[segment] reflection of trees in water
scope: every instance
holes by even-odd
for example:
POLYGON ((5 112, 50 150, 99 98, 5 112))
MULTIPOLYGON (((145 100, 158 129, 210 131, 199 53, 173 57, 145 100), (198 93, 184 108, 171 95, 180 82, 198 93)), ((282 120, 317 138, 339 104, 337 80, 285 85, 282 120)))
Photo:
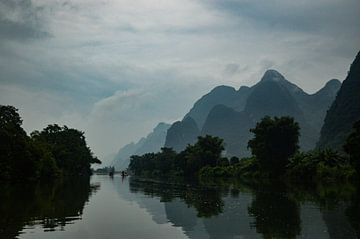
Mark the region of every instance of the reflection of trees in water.
POLYGON ((130 188, 132 192, 140 192, 153 197, 159 197, 161 201, 166 202, 165 207, 168 219, 176 226, 181 226, 187 235, 198 239, 199 235, 193 230, 199 230, 199 225, 204 229, 210 238, 230 238, 241 236, 255 238, 262 234, 262 238, 295 238, 300 235, 304 235, 316 238, 320 236, 335 238, 360 238, 360 194, 352 184, 309 185, 302 185, 286 184, 278 182, 246 182, 226 182, 220 181, 196 184, 191 186, 184 184, 175 184, 160 182, 139 181, 130 177, 130 188), (313 225, 313 218, 316 214, 323 225, 313 225), (315 205, 304 210, 303 205, 315 205))
POLYGON ((354 230, 357 238, 360 238, 360 191, 359 187, 358 187, 356 192, 351 199, 349 207, 346 210, 346 214, 349 219, 350 223, 354 230))
POLYGON ((88 200, 91 194, 98 190, 99 185, 90 185, 89 178, 77 178, 64 181, 57 181, 53 183, 32 185, 4 185, 0 193, 0 235, 6 238, 15 238, 23 228, 25 226, 41 225, 47 231, 52 231, 57 229, 64 230, 65 224, 70 224, 79 219, 83 212, 84 205, 88 200))
POLYGON ((208 188, 188 186, 181 184, 169 184, 161 182, 149 181, 144 181, 130 178, 129 182, 130 190, 135 193, 140 192, 144 193, 146 195, 159 197, 161 202, 172 202, 175 198, 179 198, 185 202, 189 207, 194 207, 197 211, 197 217, 209 217, 217 215, 222 212, 224 204, 222 200, 222 196, 220 191, 214 188, 208 188))
POLYGON ((184 200, 188 206, 192 206, 195 207, 198 213, 197 216, 200 217, 206 217, 206 218, 214 216, 219 214, 222 213, 224 204, 219 191, 215 189, 201 188, 203 189, 195 189, 191 188, 193 189, 189 189, 184 192, 184 200))
POLYGON ((324 222, 326 226, 326 230, 329 237, 334 239, 345 238, 350 239, 359 238, 359 232, 357 236, 355 231, 359 231, 356 225, 356 217, 358 217, 358 223, 360 218, 360 208, 358 203, 360 198, 356 198, 357 193, 357 188, 354 184, 346 183, 336 184, 338 183, 334 183, 325 185, 321 184, 311 185, 291 185, 291 194, 293 198, 302 203, 311 202, 318 206, 324 222))
POLYGON ((254 217, 254 221, 252 226, 256 227, 257 232, 263 234, 264 238, 294 238, 301 233, 300 218, 300 212, 298 204, 290 198, 285 186, 280 184, 271 184, 267 185, 262 185, 260 190, 254 191, 255 196, 248 210, 250 215, 254 217))

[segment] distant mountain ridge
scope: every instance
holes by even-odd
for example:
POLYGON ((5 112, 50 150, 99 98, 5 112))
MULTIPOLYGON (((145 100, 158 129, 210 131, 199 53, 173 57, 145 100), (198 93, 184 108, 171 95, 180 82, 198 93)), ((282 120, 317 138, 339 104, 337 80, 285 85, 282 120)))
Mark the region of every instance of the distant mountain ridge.
POLYGON ((324 124, 321 130, 321 136, 317 146, 320 148, 329 148, 336 149, 342 151, 342 147, 347 137, 350 133, 354 122, 360 119, 360 51, 356 57, 354 61, 351 65, 350 70, 339 91, 327 114, 325 119, 324 124))
POLYGON ((197 138, 200 134, 200 131, 194 119, 188 116, 186 116, 182 121, 178 121, 171 125, 167 132, 165 143, 165 147, 173 148, 174 150, 179 152, 180 151, 184 149, 188 144, 193 144, 196 142, 197 138))
POLYGON ((254 127, 257 121, 266 115, 275 116, 292 116, 299 122, 301 129, 300 145, 302 149, 309 150, 314 148, 320 137, 320 131, 327 111, 334 100, 341 86, 341 81, 334 79, 330 80, 319 90, 313 94, 308 94, 296 85, 290 82, 281 74, 275 70, 267 70, 257 84, 250 87, 242 86, 237 90, 232 87, 223 85, 216 87, 197 101, 183 119, 170 125, 160 123, 151 134, 135 143, 131 143, 123 147, 115 157, 114 164, 117 169, 125 169, 128 165, 130 156, 136 154, 140 155, 151 152, 157 152, 163 146, 172 148, 178 152, 182 151, 189 144, 195 143, 198 136, 207 134, 223 138, 225 143, 225 151, 227 156, 248 156, 247 144, 252 136, 249 129, 254 127))
POLYGON ((127 168, 130 161, 129 160, 130 156, 135 155, 141 155, 146 153, 157 152, 164 146, 167 133, 167 131, 171 125, 161 122, 154 128, 152 132, 145 137, 141 138, 136 144, 132 142, 126 145, 119 150, 114 159, 112 164, 116 170, 123 170, 127 168))
POLYGON ((216 87, 207 94, 202 97, 197 101, 189 112, 185 115, 184 119, 190 117, 196 122, 197 126, 201 129, 204 124, 208 114, 213 107, 220 104, 233 108, 238 111, 242 111, 245 106, 247 97, 250 92, 250 87, 243 86, 237 91, 233 87, 221 85, 216 87))
POLYGON ((275 70, 268 70, 257 84, 251 87, 241 87, 237 92, 234 88, 226 86, 220 86, 215 88, 209 93, 200 98, 189 112, 184 119, 191 117, 198 127, 179 127, 179 122, 172 125, 169 129, 165 146, 174 148, 177 152, 183 150, 187 144, 191 143, 196 139, 195 134, 202 135, 208 134, 223 138, 225 142, 226 155, 246 156, 250 154, 247 149, 247 143, 251 136, 249 129, 255 126, 256 122, 266 115, 275 116, 292 116, 298 121, 301 127, 301 136, 300 143, 302 148, 306 150, 314 148, 320 136, 320 131, 326 112, 335 98, 337 92, 341 86, 341 82, 337 80, 331 80, 326 83, 324 87, 314 94, 308 94, 296 85, 286 80, 285 77, 275 70), (187 135, 192 135, 191 141, 180 136, 184 133, 181 128, 185 130, 187 135), (175 138, 184 140, 177 140, 179 141, 169 140, 175 138), (169 138, 169 131, 171 135, 169 138))

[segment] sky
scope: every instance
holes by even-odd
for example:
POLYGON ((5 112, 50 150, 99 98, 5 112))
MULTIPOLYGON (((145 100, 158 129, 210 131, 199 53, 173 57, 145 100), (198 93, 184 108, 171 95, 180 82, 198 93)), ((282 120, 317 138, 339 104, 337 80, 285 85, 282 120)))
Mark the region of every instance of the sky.
POLYGON ((258 81, 267 69, 276 69, 288 79, 309 93, 314 93, 330 79, 344 80, 351 64, 360 48, 360 0, 354 0, 184 0, 0 0, 0 104, 16 106, 23 119, 23 125, 28 133, 54 123, 84 130, 89 146, 100 159, 118 151, 120 147, 147 134, 160 122, 171 123, 182 118, 189 110, 197 99, 218 85, 228 85, 238 88, 243 85, 251 86, 258 81))

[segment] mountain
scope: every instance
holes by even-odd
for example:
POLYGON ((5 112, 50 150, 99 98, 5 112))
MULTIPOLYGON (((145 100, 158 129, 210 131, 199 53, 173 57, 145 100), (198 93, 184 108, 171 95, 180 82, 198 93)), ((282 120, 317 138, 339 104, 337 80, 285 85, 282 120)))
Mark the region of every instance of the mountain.
POLYGON ((188 144, 192 144, 196 142, 197 138, 200 134, 200 131, 195 121, 195 120, 190 117, 185 117, 182 121, 178 121, 176 122, 168 129, 165 142, 165 147, 173 148, 174 150, 178 152, 183 150, 188 144))
POLYGON ((300 145, 303 150, 310 150, 314 148, 320 136, 320 129, 327 110, 334 99, 337 91, 341 84, 338 80, 331 80, 320 90, 316 93, 312 95, 307 94, 300 88, 287 80, 279 73, 273 70, 269 70, 264 75, 260 82, 252 88, 254 88, 247 101, 245 108, 245 112, 251 117, 255 124, 257 122, 266 115, 273 116, 293 116, 300 126, 300 145))
MULTIPOLYGON (((299 87, 285 79, 285 77, 275 70, 268 70, 257 84, 251 87, 242 87, 237 91, 231 87, 222 86, 214 88, 210 93, 200 98, 186 116, 187 118, 191 115, 198 124, 201 136, 207 134, 220 137, 224 139, 226 152, 227 156, 248 156, 247 143, 252 136, 249 129, 254 127, 259 120, 266 115, 275 116, 292 116, 299 122, 301 129, 301 133, 300 144, 302 149, 307 150, 314 148, 319 138, 321 126, 326 113, 334 99, 341 84, 338 80, 331 80, 324 87, 314 94, 309 94, 305 92, 299 87)), ((178 122, 169 129, 166 144, 167 147, 172 147, 178 151, 183 150, 187 144, 193 143, 196 138, 196 134, 197 129, 193 128, 191 140, 186 140, 183 134, 182 128, 186 128, 187 134, 189 134, 189 127, 180 126, 178 122), (179 141, 168 141, 170 139, 180 139, 179 141), (174 127, 177 130, 169 130, 174 127)))
POLYGON ((224 139, 226 151, 226 155, 231 156, 246 156, 245 151, 247 147, 247 142, 250 140, 251 136, 249 129, 255 125, 252 119, 244 112, 239 112, 229 107, 222 105, 216 105, 210 112, 207 118, 203 128, 200 135, 214 135, 224 139))
POLYGON ((163 123, 159 123, 153 130, 153 132, 148 135, 147 136, 143 141, 135 153, 138 155, 141 155, 147 153, 156 152, 160 151, 160 150, 164 145, 167 133, 168 128, 169 130, 170 124, 163 123))
POLYGON ((342 150, 342 146, 351 131, 354 122, 360 119, 360 51, 356 57, 350 68, 348 75, 344 81, 337 95, 335 100, 328 111, 325 119, 324 124, 321 130, 321 136, 317 146, 320 148, 326 148, 326 147, 339 150, 342 150))
POLYGON ((197 126, 201 129, 206 119, 208 114, 213 107, 220 104, 236 109, 238 111, 242 111, 245 105, 248 96, 250 92, 250 88, 245 86, 241 87, 237 92, 233 87, 225 86, 217 86, 207 94, 200 98, 194 105, 190 111, 186 114, 184 118, 190 117, 196 122, 197 126))
POLYGON ((128 167, 129 161, 130 156, 135 155, 142 155, 146 153, 157 152, 164 146, 165 140, 167 133, 168 128, 169 129, 170 125, 165 123, 159 123, 153 130, 153 131, 144 138, 141 138, 137 143, 133 143, 128 144, 121 148, 115 157, 112 164, 117 170, 123 170, 128 167))
POLYGON ((335 79, 331 79, 333 80, 328 81, 325 86, 313 95, 303 95, 296 98, 301 109, 304 113, 304 116, 308 123, 316 130, 318 135, 320 135, 320 130, 323 124, 325 116, 327 111, 330 107, 336 96, 341 86, 341 82, 335 79))
POLYGON ((266 115, 273 116, 278 116, 287 115, 291 116, 295 118, 303 118, 303 114, 296 101, 286 86, 284 86, 284 82, 288 83, 283 76, 279 73, 273 70, 271 70, 266 72, 260 82, 254 86, 251 94, 248 98, 245 107, 244 111, 252 118, 257 121, 266 115))

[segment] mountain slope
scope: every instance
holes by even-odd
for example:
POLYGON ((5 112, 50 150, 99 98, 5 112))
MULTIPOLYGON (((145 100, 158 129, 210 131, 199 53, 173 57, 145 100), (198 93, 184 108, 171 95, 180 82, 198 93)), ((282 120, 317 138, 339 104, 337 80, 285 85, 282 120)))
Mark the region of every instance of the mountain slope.
POLYGON ((208 114, 213 107, 220 104, 233 108, 239 111, 243 110, 248 96, 251 91, 249 87, 243 86, 237 92, 233 87, 225 86, 218 86, 211 91, 207 94, 200 98, 194 105, 190 111, 186 114, 184 118, 191 117, 195 121, 197 125, 201 130, 208 114))
POLYGON ((146 153, 154 152, 158 152, 163 146, 165 142, 167 131, 171 125, 164 123, 159 123, 153 130, 153 131, 144 138, 142 138, 136 143, 132 143, 128 144, 121 148, 115 157, 112 164, 117 170, 123 170, 128 167, 129 161, 130 156, 135 155, 142 155, 146 153))
POLYGON ((327 147, 335 149, 342 150, 342 146, 351 131, 354 122, 360 119, 360 52, 359 52, 351 66, 347 77, 343 83, 336 97, 336 98, 328 112, 325 119, 324 124, 321 130, 321 136, 317 147, 323 148, 327 147))
POLYGON ((329 81, 328 81, 324 87, 314 94, 310 95, 306 95, 306 97, 300 97, 296 99, 300 107, 304 114, 306 120, 316 132, 319 139, 320 134, 320 130, 323 124, 326 113, 329 109, 335 98, 341 86, 341 81, 334 79, 329 81))
POLYGON ((244 111, 238 112, 229 107, 221 106, 215 106, 210 112, 206 120, 202 131, 202 135, 208 134, 224 138, 226 151, 227 155, 248 156, 250 153, 247 148, 247 142, 252 136, 249 129, 255 126, 256 122, 266 115, 273 116, 292 116, 299 122, 301 129, 300 146, 305 150, 309 150, 315 147, 315 145, 319 138, 323 118, 325 117, 326 111, 335 97, 336 92, 340 85, 340 82, 336 80, 331 80, 320 90, 316 93, 312 95, 305 93, 302 89, 286 80, 281 74, 274 70, 270 70, 265 73, 260 82, 255 85, 249 90, 250 94, 248 95, 244 111))
POLYGON ((191 117, 187 117, 182 120, 183 121, 178 121, 173 124, 168 130, 166 136, 165 147, 173 148, 175 151, 179 152, 186 148, 187 144, 192 144, 196 142, 197 138, 200 134, 200 131, 195 121, 191 117))
POLYGON ((235 111, 234 109, 227 107, 223 105, 216 105, 210 112, 205 123, 201 133, 203 135, 209 134, 210 135, 217 136, 224 139, 226 151, 226 155, 231 156, 244 156, 248 155, 247 150, 247 142, 250 140, 251 136, 249 129, 255 125, 252 119, 248 117, 247 113, 235 111))
POLYGON ((255 85, 251 94, 248 98, 244 111, 252 118, 257 121, 261 118, 266 115, 273 116, 277 116, 288 115, 297 118, 303 118, 303 114, 296 101, 292 96, 286 87, 284 87, 278 79, 277 75, 280 73, 274 74, 270 74, 269 75, 267 71, 264 76, 260 82, 256 85, 255 85))

